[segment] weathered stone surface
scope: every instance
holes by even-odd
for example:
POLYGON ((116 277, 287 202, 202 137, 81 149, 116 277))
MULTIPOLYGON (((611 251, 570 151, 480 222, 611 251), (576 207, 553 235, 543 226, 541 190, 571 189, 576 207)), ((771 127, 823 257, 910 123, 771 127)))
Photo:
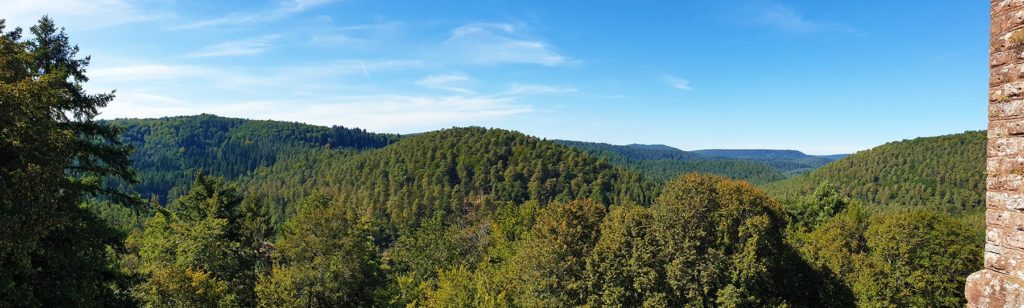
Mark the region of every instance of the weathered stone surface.
POLYGON ((1017 118, 1019 119, 997 120, 993 120, 989 122, 988 129, 989 131, 988 138, 1001 138, 1013 136, 1024 136, 1024 118, 1017 118))
POLYGON ((990 157, 987 161, 986 171, 989 176, 995 176, 1011 174, 1024 174, 1024 157, 990 157))
POLYGON ((1024 210, 1024 195, 1016 193, 1012 193, 993 191, 986 192, 986 202, 988 210, 1015 210, 1017 211, 1024 210))
POLYGON ((986 242, 984 256, 984 269, 969 276, 965 288, 965 296, 968 301, 968 307, 1024 307, 1024 0, 991 0, 989 119, 988 134, 986 214, 986 242))
POLYGON ((992 97, 993 100, 999 100, 989 104, 989 118, 998 120, 1007 119, 1020 118, 1024 117, 1024 100, 1011 100, 1007 98, 992 97))
POLYGON ((997 98, 1005 98, 1014 99, 1021 98, 1024 93, 1024 81, 1013 81, 1015 82, 1010 82, 999 85, 993 85, 990 90, 990 97, 997 98))
POLYGON ((1007 64, 996 67, 990 68, 990 86, 1000 85, 1018 81, 1024 78, 1024 66, 1020 65, 1007 64))
POLYGON ((965 295, 969 303, 967 307, 1024 307, 1024 281, 990 270, 982 270, 969 276, 965 288, 965 295))
POLYGON ((1012 156, 1016 156, 1020 153, 1024 153, 1024 138, 1016 137, 1000 137, 992 138, 990 137, 988 141, 988 157, 1012 156))
POLYGON ((1017 211, 995 210, 991 210, 986 212, 986 224, 991 227, 1000 226, 1015 226, 1019 224, 1024 220, 1024 213, 1017 211))
POLYGON ((1010 51, 1004 51, 1000 52, 993 53, 990 57, 990 67, 998 67, 1006 64, 1010 62, 1016 58, 1020 58, 1021 53, 1010 51))
POLYGON ((1024 175, 1016 174, 1002 174, 987 178, 987 189, 990 191, 1013 192, 1024 192, 1024 175))

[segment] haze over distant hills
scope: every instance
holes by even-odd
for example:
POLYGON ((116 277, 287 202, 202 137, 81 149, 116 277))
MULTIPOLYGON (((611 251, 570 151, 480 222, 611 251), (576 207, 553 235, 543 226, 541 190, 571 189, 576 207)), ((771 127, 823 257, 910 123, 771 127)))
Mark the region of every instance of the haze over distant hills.
POLYGON ((770 166, 788 176, 809 172, 831 162, 847 156, 849 154, 825 155, 809 155, 799 151, 793 150, 744 149, 710 149, 693 151, 695 153, 711 157, 717 157, 760 162, 770 166))
POLYGON ((766 183, 808 172, 845 156, 846 154, 823 156, 808 155, 796 150, 757 150, 735 149, 686 151, 662 144, 642 144, 614 145, 603 143, 553 140, 557 143, 578 148, 596 156, 605 158, 614 163, 631 167, 655 178, 664 180, 689 172, 699 172, 717 174, 758 183, 766 183))

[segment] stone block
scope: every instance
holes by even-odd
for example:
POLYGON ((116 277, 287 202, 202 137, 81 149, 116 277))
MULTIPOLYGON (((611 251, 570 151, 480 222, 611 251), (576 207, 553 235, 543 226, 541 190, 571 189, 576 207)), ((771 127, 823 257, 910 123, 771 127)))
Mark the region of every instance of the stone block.
POLYGON ((990 176, 1009 174, 1024 174, 1024 157, 988 157, 986 164, 986 173, 990 176))
POLYGON ((988 157, 1000 157, 1017 156, 1024 152, 1024 137, 1009 136, 1005 137, 988 138, 988 157))
POLYGON ((989 210, 1008 210, 1019 211, 1024 210, 1024 195, 1012 193, 990 191, 986 193, 986 205, 989 210))
POLYGON ((965 290, 965 296, 969 302, 968 307, 977 307, 981 308, 998 307, 1024 307, 1024 282, 1020 279, 1009 276, 990 270, 983 270, 970 275, 967 279, 965 290))

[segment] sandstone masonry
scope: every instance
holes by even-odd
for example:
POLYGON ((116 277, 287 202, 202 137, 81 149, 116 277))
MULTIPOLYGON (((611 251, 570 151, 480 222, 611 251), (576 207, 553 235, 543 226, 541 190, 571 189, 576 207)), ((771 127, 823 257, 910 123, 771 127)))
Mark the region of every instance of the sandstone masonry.
POLYGON ((986 219, 987 228, 984 261, 984 269, 969 276, 965 288, 968 307, 1024 307, 1024 0, 992 0, 991 9, 990 52, 989 124, 988 129, 986 219))

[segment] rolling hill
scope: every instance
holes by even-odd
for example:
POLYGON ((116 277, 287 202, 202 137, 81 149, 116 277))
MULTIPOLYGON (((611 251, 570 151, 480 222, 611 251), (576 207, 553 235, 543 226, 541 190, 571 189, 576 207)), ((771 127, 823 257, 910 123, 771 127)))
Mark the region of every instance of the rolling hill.
POLYGON ((961 209, 984 208, 986 134, 982 131, 969 131, 964 133, 891 142, 872 149, 859 152, 829 164, 806 175, 767 185, 766 189, 777 198, 784 199, 811 193, 824 181, 836 186, 843 195, 871 204, 913 206, 937 206, 961 209))
POLYGON ((709 158, 693 153, 662 145, 614 145, 603 143, 597 143, 561 140, 557 140, 553 142, 579 149, 593 156, 605 159, 612 164, 635 170, 647 176, 660 181, 667 181, 683 174, 692 172, 714 174, 747 181, 757 184, 762 184, 784 179, 782 174, 769 166, 756 162, 735 160, 724 158, 709 158))
POLYGON ((202 115, 170 117, 154 119, 119 119, 106 122, 123 129, 122 138, 136 149, 131 158, 141 183, 132 188, 146 197, 155 194, 165 200, 181 193, 179 188, 190 183, 195 170, 202 169, 209 174, 234 180, 259 168, 272 165, 285 156, 323 147, 352 152, 383 147, 398 140, 399 135, 370 133, 357 128, 327 127, 287 122, 237 119, 205 114, 202 115))
POLYGON ((754 149, 750 150, 742 149, 709 149, 692 151, 694 153, 709 157, 716 157, 748 161, 759 162, 767 165, 777 170, 787 176, 797 175, 811 171, 838 159, 846 156, 845 154, 821 156, 810 155, 794 150, 770 150, 754 149))

